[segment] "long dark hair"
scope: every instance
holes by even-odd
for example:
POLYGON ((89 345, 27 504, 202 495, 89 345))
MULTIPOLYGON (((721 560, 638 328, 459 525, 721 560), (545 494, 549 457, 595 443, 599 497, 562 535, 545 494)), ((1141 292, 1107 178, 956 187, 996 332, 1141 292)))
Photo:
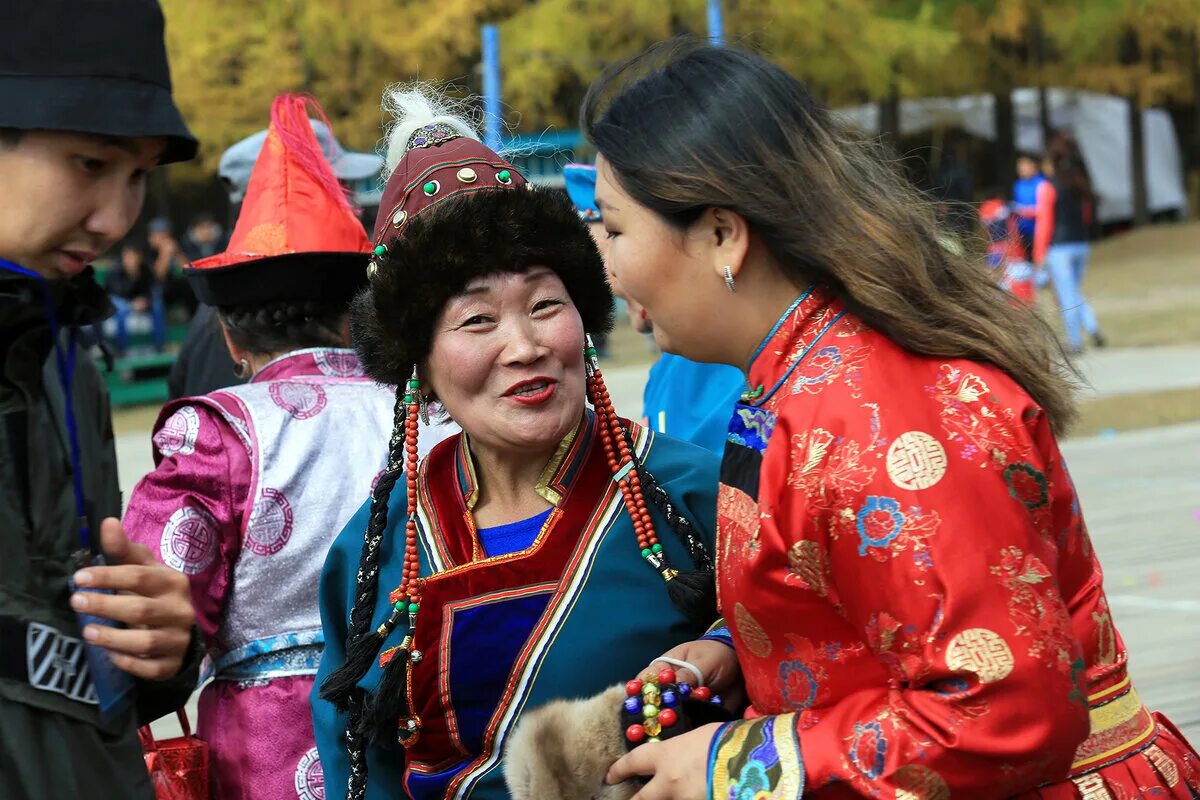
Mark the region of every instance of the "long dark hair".
POLYGON ((687 228, 708 207, 728 208, 744 217, 791 281, 800 287, 816 280, 830 288, 860 318, 911 351, 937 357, 960 357, 994 364, 1018 382, 1045 411, 1055 432, 1064 432, 1074 414, 1072 387, 1061 346, 1051 329, 1032 309, 1014 304, 986 268, 977 241, 960 241, 938 224, 932 202, 913 186, 875 144, 849 132, 814 100, 804 85, 764 58, 735 49, 710 46, 690 37, 667 41, 609 68, 588 90, 581 113, 581 126, 629 196, 676 227, 687 228))

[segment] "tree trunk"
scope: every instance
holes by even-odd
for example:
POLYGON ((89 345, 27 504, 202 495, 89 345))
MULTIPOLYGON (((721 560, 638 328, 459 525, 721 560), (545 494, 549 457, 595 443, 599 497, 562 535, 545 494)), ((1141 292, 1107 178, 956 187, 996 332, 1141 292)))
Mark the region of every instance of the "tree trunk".
POLYGON ((1010 90, 993 92, 995 141, 994 154, 998 166, 995 176, 1006 197, 1015 180, 1016 140, 1015 114, 1010 90))
POLYGON ((1040 13, 1035 12, 1030 24, 1030 35, 1034 57, 1038 97, 1039 122, 1042 135, 1042 151, 1048 149, 1053 133, 1050 120, 1048 97, 1048 90, 1045 77, 1045 36, 1040 13))
POLYGON ((1188 60, 1192 76, 1193 97, 1190 141, 1191 145, 1184 154, 1185 172, 1189 188, 1191 210, 1192 216, 1200 216, 1200 35, 1194 27, 1188 39, 1188 60))
POLYGON ((1200 34, 1194 28, 1189 38, 1190 63, 1192 72, 1193 100, 1192 108, 1193 112, 1192 142, 1193 144, 1189 156, 1191 169, 1200 169, 1200 34))
POLYGON ((901 102, 898 80, 893 78, 888 93, 879 103, 879 130, 880 138, 894 150, 898 148, 901 132, 900 108, 901 102))
POLYGON ((1145 168, 1144 128, 1142 122, 1142 108, 1138 92, 1134 90, 1128 97, 1130 130, 1130 147, 1133 212, 1133 223, 1135 227, 1149 223, 1149 215, 1145 168))

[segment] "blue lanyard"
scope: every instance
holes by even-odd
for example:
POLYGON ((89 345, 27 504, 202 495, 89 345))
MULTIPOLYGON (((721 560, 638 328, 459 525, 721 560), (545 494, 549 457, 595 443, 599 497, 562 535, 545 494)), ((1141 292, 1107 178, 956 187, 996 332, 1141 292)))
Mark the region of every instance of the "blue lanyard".
POLYGON ((79 529, 80 548, 86 551, 93 551, 83 486, 82 463, 77 424, 73 404, 72 387, 76 361, 77 343, 77 329, 70 328, 68 347, 64 350, 60 336, 60 330, 48 281, 44 276, 1 258, 0 268, 40 281, 54 347, 57 370, 64 397, 65 421, 68 435, 74 496, 79 529))

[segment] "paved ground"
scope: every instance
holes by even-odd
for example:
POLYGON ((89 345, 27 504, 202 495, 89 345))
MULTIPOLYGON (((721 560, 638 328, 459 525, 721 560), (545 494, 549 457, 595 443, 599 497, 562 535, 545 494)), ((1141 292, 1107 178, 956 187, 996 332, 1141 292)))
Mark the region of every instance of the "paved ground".
MULTIPOLYGON (((1106 584, 1118 626, 1129 650, 1132 675, 1147 704, 1166 712, 1194 742, 1200 743, 1200 422, 1185 425, 1066 442, 1064 450, 1081 497, 1086 519, 1106 572, 1106 584)), ((1086 357, 1082 366, 1098 395, 1200 386, 1200 348, 1148 348, 1144 350, 1105 350, 1086 357)), ((644 367, 607 370, 606 380, 619 413, 639 416, 644 367)), ((128 490, 151 465, 146 434, 118 437, 123 486, 128 490)), ((174 725, 164 720, 159 735, 169 735, 174 725)))
POLYGON ((1084 396, 1107 396, 1193 387, 1200 387, 1200 346, 1174 346, 1090 350, 1079 359, 1078 364, 1088 383, 1083 392, 1084 396))
POLYGON ((1200 742, 1200 489, 1200 422, 1183 425, 1066 442, 1063 449, 1081 498, 1085 518, 1105 571, 1105 584, 1114 612, 1115 620, 1129 650, 1131 675, 1147 704, 1163 711, 1195 742, 1200 742))

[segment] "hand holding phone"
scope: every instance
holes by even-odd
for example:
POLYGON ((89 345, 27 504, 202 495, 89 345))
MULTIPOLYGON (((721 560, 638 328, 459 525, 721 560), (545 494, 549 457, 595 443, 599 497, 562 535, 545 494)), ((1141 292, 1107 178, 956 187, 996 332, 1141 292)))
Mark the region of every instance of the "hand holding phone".
POLYGON ((83 638, 91 648, 102 648, 111 664, 131 676, 153 680, 164 680, 174 677, 180 670, 187 655, 195 619, 186 576, 159 562, 147 547, 129 542, 118 519, 108 518, 101 523, 101 547, 106 556, 103 562, 85 567, 73 575, 71 604, 81 618, 83 638))

